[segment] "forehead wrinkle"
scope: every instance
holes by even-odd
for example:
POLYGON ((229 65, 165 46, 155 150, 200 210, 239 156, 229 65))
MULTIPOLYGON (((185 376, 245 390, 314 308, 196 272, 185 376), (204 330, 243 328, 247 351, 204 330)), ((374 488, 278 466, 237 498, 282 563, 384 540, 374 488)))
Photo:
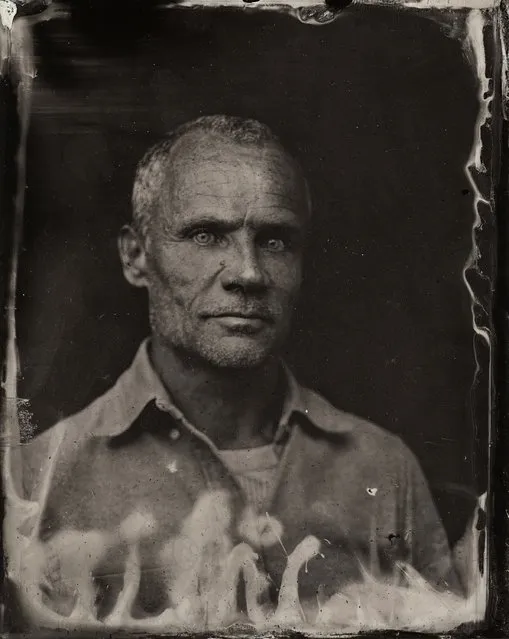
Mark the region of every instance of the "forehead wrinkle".
POLYGON ((206 185, 210 184, 219 185, 224 185, 229 183, 227 170, 219 170, 215 169, 208 175, 203 175, 202 171, 198 172, 195 175, 192 182, 193 185, 206 185))
POLYGON ((253 226, 250 216, 256 211, 262 209, 284 209, 289 211, 292 215, 297 216, 297 211, 292 209, 297 205, 300 198, 297 194, 300 189, 296 172, 292 165, 292 178, 290 182, 287 174, 281 170, 280 165, 273 166, 268 171, 266 166, 264 170, 253 171, 253 173, 256 178, 255 193, 255 197, 250 207, 246 207, 244 218, 244 226, 253 226), (289 204, 293 208, 287 209, 279 204, 260 204, 261 196, 266 197, 267 195, 272 196, 289 204), (270 181, 273 187, 275 181, 281 185, 281 190, 267 190, 263 187, 268 184, 267 175, 268 173, 270 181), (296 195, 288 195, 290 190, 296 195))
MULTIPOLYGON (((174 195, 178 197, 194 196, 207 197, 223 197, 223 193, 218 193, 213 191, 233 184, 226 168, 218 167, 216 161, 213 162, 201 163, 201 170, 196 171, 196 166, 194 162, 189 163, 183 162, 179 162, 172 167, 172 171, 175 177, 173 187, 174 195), (206 191, 197 191, 196 188, 204 187, 206 191), (209 170, 208 174, 204 171, 209 170), (187 171, 185 170, 188 163, 187 171)), ((226 194, 231 197, 234 193, 226 194)))
MULTIPOLYGON (((242 144, 232 143, 210 135, 200 136, 193 147, 191 135, 183 137, 172 150, 169 160, 169 172, 171 176, 166 192, 168 201, 175 205, 176 198, 190 195, 217 201, 229 201, 244 200, 245 194, 233 191, 226 194, 206 192, 192 192, 192 186, 235 186, 226 167, 245 167, 249 171, 254 194, 250 204, 245 210, 243 224, 248 224, 254 211, 262 208, 273 209, 282 208, 276 204, 264 206, 258 204, 261 198, 268 195, 278 198, 290 205, 291 209, 307 209, 305 191, 300 180, 300 171, 294 160, 284 149, 271 144, 257 149, 254 156, 249 154, 250 147, 242 144), (197 171, 191 182, 186 178, 198 164, 209 169, 209 175, 203 175, 203 171, 197 171), (281 190, 274 190, 275 183, 281 185, 281 190), (292 191, 294 195, 288 195, 284 192, 292 191), (208 157, 204 158, 204 153, 209 153, 208 157)), ((293 215, 298 215, 298 210, 292 210, 293 215)), ((237 188, 239 192, 242 187, 242 181, 237 188)))

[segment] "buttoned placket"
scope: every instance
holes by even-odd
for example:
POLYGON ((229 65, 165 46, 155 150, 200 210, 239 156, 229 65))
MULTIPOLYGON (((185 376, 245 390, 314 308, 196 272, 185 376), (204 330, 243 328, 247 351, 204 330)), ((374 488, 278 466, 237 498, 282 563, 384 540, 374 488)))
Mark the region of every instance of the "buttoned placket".
MULTIPOLYGON (((235 478, 224 464, 214 443, 205 434, 200 431, 189 422, 178 408, 164 400, 157 399, 155 403, 157 408, 163 412, 168 413, 179 426, 173 426, 169 431, 168 436, 171 441, 175 443, 182 438, 182 431, 184 430, 190 434, 191 439, 196 438, 201 445, 205 445, 221 466, 221 467, 231 480, 233 484, 237 489, 239 494, 243 496, 243 491, 235 478)), ((212 489, 217 488, 218 482, 212 477, 209 466, 203 458, 200 446, 195 441, 193 448, 200 465, 201 471, 208 489, 212 489)))
MULTIPOLYGON (((169 414, 178 425, 171 428, 168 434, 169 439, 175 443, 182 439, 182 430, 186 431, 199 442, 193 447, 198 459, 202 473, 208 488, 212 489, 216 487, 214 480, 211 476, 209 465, 202 457, 203 445, 211 452, 229 477, 237 490, 237 495, 241 497, 244 509, 247 505, 244 493, 241 486, 226 466, 220 457, 219 450, 209 438, 190 423, 176 407, 165 402, 155 401, 158 409, 169 414)), ((280 494, 282 487, 282 478, 284 477, 299 428, 298 422, 290 425, 290 415, 285 424, 280 424, 276 432, 275 445, 281 447, 279 463, 272 491, 266 502, 265 511, 259 514, 278 518, 273 509, 273 505, 280 494)), ((262 546, 257 549, 258 559, 261 569, 270 574, 265 548, 262 546)), ((235 520, 241 512, 235 514, 235 520)))
MULTIPOLYGON (((157 397, 155 404, 158 409, 169 414, 181 428, 174 426, 170 429, 168 436, 171 441, 176 442, 182 438, 182 430, 183 428, 208 448, 237 488, 239 493, 245 502, 243 490, 239 483, 226 466, 221 458, 219 450, 209 437, 191 424, 177 407, 163 399, 157 397)), ((289 423, 291 416, 287 416, 285 423, 280 423, 277 428, 274 443, 278 448, 279 461, 275 481, 266 505, 267 515, 279 491, 280 483, 287 465, 288 454, 292 446, 297 425, 292 428, 289 423)), ((216 488, 216 483, 211 476, 208 464, 201 458, 199 446, 194 447, 199 460, 201 469, 208 488, 216 488)))
POLYGON ((294 444, 299 428, 298 424, 294 423, 291 427, 288 422, 280 433, 280 438, 276 444, 281 446, 280 456, 275 479, 272 491, 267 501, 266 514, 270 514, 273 505, 280 491, 282 481, 281 481, 288 466, 288 460, 294 444))

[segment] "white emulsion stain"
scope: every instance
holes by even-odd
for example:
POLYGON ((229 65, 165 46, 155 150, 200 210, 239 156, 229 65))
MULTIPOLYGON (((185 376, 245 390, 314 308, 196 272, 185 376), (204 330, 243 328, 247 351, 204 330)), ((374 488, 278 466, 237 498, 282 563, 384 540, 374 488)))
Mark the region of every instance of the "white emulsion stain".
MULTIPOLYGON (((491 442, 491 418, 492 358, 491 335, 487 326, 478 323, 479 311, 488 319, 489 313, 478 298, 468 278, 469 272, 475 271, 476 277, 486 280, 487 276, 481 272, 478 262, 481 256, 477 241, 477 231, 482 228, 483 222, 480 211, 480 206, 490 207, 490 202, 481 192, 476 181, 476 174, 487 172, 482 160, 483 145, 482 140, 482 130, 489 127, 490 109, 494 94, 490 79, 487 75, 484 35, 487 24, 486 14, 477 9, 469 13, 466 22, 465 46, 471 64, 475 70, 477 81, 477 93, 479 108, 475 125, 473 142, 468 160, 464 168, 464 172, 470 184, 474 196, 473 205, 473 219, 471 233, 471 250, 464 265, 462 276, 470 297, 470 305, 473 331, 487 346, 489 359, 487 375, 490 392, 488 396, 488 436, 491 442)), ((477 576, 478 581, 471 597, 481 619, 487 606, 487 549, 485 543, 482 575, 479 570, 477 576)), ((475 388, 481 369, 476 348, 474 346, 475 369, 471 389, 475 388)), ((478 505, 485 503, 484 495, 478 499, 478 505)), ((491 452, 489 448, 488 453, 488 464, 491 452)), ((474 549, 473 555, 477 555, 474 549)))
MULTIPOLYGON (((317 10, 321 8, 327 10, 326 4, 317 0, 259 0, 250 7, 244 0, 182 0, 176 5, 172 3, 164 6, 168 8, 183 7, 196 7, 205 5, 209 7, 241 7, 246 10, 260 10, 260 9, 281 11, 287 9, 298 18, 297 11, 304 9, 310 9, 317 10)), ((437 8, 454 10, 467 8, 474 9, 484 9, 499 6, 499 0, 422 0, 414 2, 405 2, 405 0, 360 0, 354 4, 373 5, 389 5, 424 9, 437 8)), ((328 11, 329 13, 338 15, 342 12, 328 11)), ((320 24, 318 21, 311 24, 320 24)))
MULTIPOLYGON (((489 126, 490 108, 494 95, 493 90, 490 86, 490 80, 486 73, 486 60, 484 44, 484 32, 486 25, 485 15, 479 10, 469 12, 466 23, 467 31, 465 45, 476 72, 477 82, 479 109, 474 130, 474 137, 469 158, 463 171, 469 182, 474 195, 473 208, 474 217, 471 232, 471 249, 464 266, 462 274, 464 283, 469 293, 473 332, 485 342, 489 352, 488 381, 491 390, 492 384, 491 368, 492 360, 491 335, 488 327, 479 324, 477 311, 481 310, 487 319, 488 311, 477 297, 468 278, 469 271, 476 271, 476 276, 482 279, 488 279, 480 270, 478 262, 481 255, 477 242, 476 233, 482 228, 483 222, 480 212, 480 206, 490 207, 490 202, 480 191, 475 178, 476 173, 485 173, 486 169, 482 160, 482 132, 484 128, 489 126)), ((477 353, 474 347, 474 352, 476 367, 472 384, 472 389, 476 384, 480 369, 477 353)), ((491 393, 489 393, 488 428, 488 435, 491 442, 491 393)))
POLYGON ((0 0, 0 22, 3 27, 8 30, 12 29, 14 18, 17 12, 17 7, 15 3, 10 0, 0 0))
POLYGON ((167 469, 171 474, 175 474, 178 470, 177 460, 171 460, 167 465, 167 469))

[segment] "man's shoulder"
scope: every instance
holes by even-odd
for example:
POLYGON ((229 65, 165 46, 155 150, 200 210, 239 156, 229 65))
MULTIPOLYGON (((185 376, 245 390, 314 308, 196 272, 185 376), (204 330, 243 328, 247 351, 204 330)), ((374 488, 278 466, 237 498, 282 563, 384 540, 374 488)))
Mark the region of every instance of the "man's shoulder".
POLYGON ((365 453, 371 451, 378 454, 412 460, 414 456, 398 435, 383 427, 376 424, 368 419, 338 408, 317 391, 305 389, 306 402, 309 407, 308 418, 321 430, 332 435, 342 435, 351 440, 358 451, 365 453))
POLYGON ((120 426, 123 422, 125 418, 124 413, 125 398, 123 397, 117 380, 117 383, 97 397, 83 408, 61 419, 42 434, 33 439, 34 444, 41 442, 41 446, 51 438, 51 434, 56 430, 64 430, 68 433, 72 432, 76 439, 85 438, 99 432, 108 424, 114 424, 120 426))
POLYGON ((110 429, 119 429, 129 426, 126 422, 130 416, 125 407, 126 399, 122 394, 118 382, 82 409, 62 419, 40 434, 22 446, 23 474, 23 482, 26 495, 31 495, 39 479, 44 473, 46 468, 54 462, 57 453, 60 459, 70 457, 74 451, 78 450, 82 444, 95 436, 100 436, 110 429))

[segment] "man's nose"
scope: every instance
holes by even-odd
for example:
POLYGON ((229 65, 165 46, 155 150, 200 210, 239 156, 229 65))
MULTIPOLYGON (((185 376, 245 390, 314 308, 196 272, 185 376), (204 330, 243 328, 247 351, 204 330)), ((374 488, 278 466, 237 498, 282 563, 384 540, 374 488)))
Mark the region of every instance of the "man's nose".
POLYGON ((260 261, 256 246, 246 244, 241 246, 233 247, 230 253, 225 259, 225 264, 222 273, 222 282, 223 286, 226 290, 239 289, 246 291, 253 291, 263 289, 266 285, 266 275, 260 261))

